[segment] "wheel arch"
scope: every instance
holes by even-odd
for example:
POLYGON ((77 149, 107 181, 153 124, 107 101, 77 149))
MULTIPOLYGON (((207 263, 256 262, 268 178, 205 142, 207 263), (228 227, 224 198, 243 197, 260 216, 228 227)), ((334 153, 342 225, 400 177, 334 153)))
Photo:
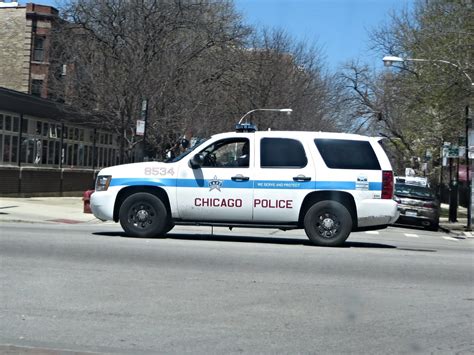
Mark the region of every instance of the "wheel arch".
POLYGON ((351 216, 353 229, 357 228, 358 223, 356 206, 354 198, 350 193, 342 191, 323 190, 325 191, 315 191, 307 195, 304 200, 299 214, 298 225, 303 227, 303 223, 306 213, 311 206, 318 202, 326 200, 330 200, 339 202, 347 208, 351 216))
POLYGON ((163 188, 155 186, 129 186, 120 190, 117 195, 114 207, 113 218, 115 222, 119 222, 119 214, 120 208, 126 198, 136 193, 144 192, 145 193, 149 193, 161 199, 166 208, 168 214, 171 219, 171 210, 169 198, 166 192, 163 188))

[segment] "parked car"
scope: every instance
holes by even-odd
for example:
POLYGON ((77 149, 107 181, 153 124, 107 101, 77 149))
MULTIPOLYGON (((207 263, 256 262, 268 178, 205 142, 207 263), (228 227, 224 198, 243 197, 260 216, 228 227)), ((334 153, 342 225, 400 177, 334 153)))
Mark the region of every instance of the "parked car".
POLYGON ((394 197, 395 200, 398 204, 398 210, 400 215, 395 224, 404 224, 421 226, 429 230, 438 230, 440 211, 440 203, 435 194, 426 183, 423 183, 423 180, 396 178, 394 197))

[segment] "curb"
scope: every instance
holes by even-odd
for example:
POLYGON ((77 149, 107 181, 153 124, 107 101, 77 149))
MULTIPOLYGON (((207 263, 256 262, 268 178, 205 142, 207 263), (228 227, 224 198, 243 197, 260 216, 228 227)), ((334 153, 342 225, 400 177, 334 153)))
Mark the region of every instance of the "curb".
POLYGON ((452 229, 446 226, 440 225, 439 224, 439 229, 455 237, 468 238, 474 238, 474 233, 465 231, 464 230, 452 229))

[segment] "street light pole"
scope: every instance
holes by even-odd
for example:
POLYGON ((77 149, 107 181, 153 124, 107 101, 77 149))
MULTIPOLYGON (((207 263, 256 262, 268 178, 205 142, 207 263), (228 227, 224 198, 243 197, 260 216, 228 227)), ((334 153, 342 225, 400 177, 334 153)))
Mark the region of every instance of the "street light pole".
POLYGON ((471 84, 471 87, 474 87, 474 83, 470 76, 460 67, 456 64, 448 61, 447 60, 433 59, 408 58, 403 58, 395 56, 385 56, 383 59, 384 65, 388 67, 393 65, 395 63, 401 63, 409 61, 414 62, 422 62, 441 63, 448 64, 455 67, 456 68, 465 75, 471 84))
POLYGON ((285 112, 289 114, 293 111, 291 108, 284 108, 282 109, 254 109, 250 111, 249 111, 244 115, 241 118, 238 123, 238 124, 242 124, 241 123, 245 117, 254 112, 259 111, 266 111, 281 112, 285 112))
POLYGON ((469 148, 469 139, 470 117, 470 107, 468 103, 465 109, 465 132, 466 136, 465 143, 465 155, 466 175, 468 191, 467 217, 467 222, 466 231, 472 231, 472 183, 470 175, 470 171, 469 148))
MULTIPOLYGON (((465 127, 466 139, 465 147, 466 149, 465 155, 466 161, 466 175, 468 191, 467 221, 466 230, 471 232, 472 228, 472 184, 470 176, 469 144, 469 133, 470 119, 469 115, 470 105, 470 96, 466 107, 465 127)), ((403 58, 396 56, 384 56, 383 61, 385 66, 391 66, 395 63, 402 63, 407 61, 416 62, 421 62, 442 63, 450 65, 454 67, 458 70, 465 75, 465 77, 469 80, 470 86, 470 93, 471 95, 474 88, 474 83, 472 79, 466 71, 456 64, 446 60, 436 59, 408 58, 403 58)))

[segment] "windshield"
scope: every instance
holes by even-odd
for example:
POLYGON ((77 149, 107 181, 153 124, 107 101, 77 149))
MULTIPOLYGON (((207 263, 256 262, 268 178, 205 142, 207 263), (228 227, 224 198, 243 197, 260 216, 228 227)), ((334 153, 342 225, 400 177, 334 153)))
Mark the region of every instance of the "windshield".
POLYGON ((395 194, 397 195, 401 195, 417 197, 424 198, 435 198, 435 197, 432 191, 427 187, 405 184, 395 184, 395 194))
POLYGON ((192 152, 201 145, 208 140, 210 139, 208 138, 203 138, 199 140, 193 145, 193 146, 180 154, 176 156, 165 160, 164 162, 167 163, 173 163, 179 161, 192 152))

